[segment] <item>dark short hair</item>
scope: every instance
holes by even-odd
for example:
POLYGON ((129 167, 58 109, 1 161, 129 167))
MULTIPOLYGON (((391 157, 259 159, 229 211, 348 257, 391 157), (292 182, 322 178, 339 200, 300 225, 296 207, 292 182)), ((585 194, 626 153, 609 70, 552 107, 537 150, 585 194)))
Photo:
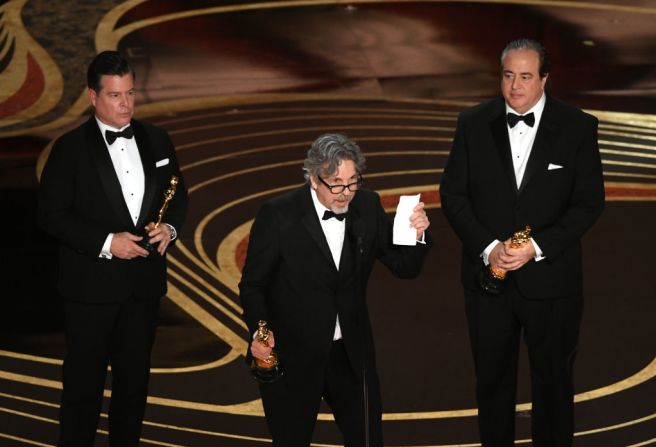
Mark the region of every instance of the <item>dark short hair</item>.
POLYGON ((508 52, 512 50, 532 50, 537 52, 539 57, 539 74, 542 79, 550 72, 550 61, 549 56, 544 46, 539 41, 528 38, 520 38, 511 41, 505 46, 501 53, 500 60, 501 70, 503 70, 503 62, 508 52))
POLYGON ((343 160, 351 160, 355 163, 356 169, 359 174, 365 169, 365 158, 357 144, 345 135, 337 133, 328 133, 320 136, 313 142, 307 154, 303 169, 305 179, 309 182, 310 177, 329 176, 334 174, 343 160))
POLYGON ((130 73, 134 81, 135 77, 135 73, 128 61, 124 58, 116 51, 103 51, 96 56, 90 64, 87 71, 87 87, 99 93, 101 87, 100 80, 103 75, 115 75, 122 76, 130 73))

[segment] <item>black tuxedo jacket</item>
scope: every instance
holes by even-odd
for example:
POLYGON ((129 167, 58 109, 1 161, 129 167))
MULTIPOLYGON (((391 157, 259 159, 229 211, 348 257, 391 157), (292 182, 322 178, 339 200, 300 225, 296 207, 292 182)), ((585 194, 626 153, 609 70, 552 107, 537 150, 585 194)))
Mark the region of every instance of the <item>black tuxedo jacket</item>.
POLYGON ((462 282, 467 289, 475 287, 475 277, 482 264, 481 253, 495 238, 502 242, 527 225, 533 229, 532 236, 547 258, 539 262, 531 261, 510 275, 523 295, 530 298, 541 299, 580 294, 582 289, 581 238, 602 212, 604 204, 604 189, 601 163, 597 140, 597 118, 547 96, 546 103, 522 182, 518 189, 516 184, 505 116, 505 103, 502 97, 461 112, 452 149, 442 179, 440 188, 443 211, 463 243, 462 282))
POLYGON ((172 142, 164 130, 133 119, 132 125, 144 172, 145 186, 142 208, 136 226, 132 221, 106 145, 93 115, 86 123, 60 137, 54 144, 41 178, 39 205, 39 218, 41 227, 60 241, 58 287, 64 298, 86 302, 118 302, 133 295, 138 299, 163 296, 166 292, 166 259, 155 252, 148 257, 129 260, 99 258, 100 253, 108 234, 126 231, 139 235, 148 222, 155 221, 163 200, 163 193, 169 186, 171 175, 177 175, 181 180, 162 221, 173 225, 180 233, 187 208, 187 192, 179 168, 172 142), (157 162, 163 166, 156 167, 157 162))
POLYGON ((289 383, 308 381, 323 384, 323 374, 331 347, 337 313, 339 317, 345 346, 356 377, 360 377, 365 363, 371 369, 375 365, 372 336, 364 292, 367 280, 376 259, 381 260, 397 277, 412 278, 419 274, 429 244, 413 246, 393 246, 392 241, 392 229, 376 193, 366 190, 359 190, 349 206, 344 244, 338 271, 335 265, 312 200, 309 186, 305 186, 267 202, 260 210, 252 227, 246 261, 240 285, 241 300, 244 308, 244 317, 251 334, 256 332, 258 320, 266 320, 275 335, 276 347, 289 383))

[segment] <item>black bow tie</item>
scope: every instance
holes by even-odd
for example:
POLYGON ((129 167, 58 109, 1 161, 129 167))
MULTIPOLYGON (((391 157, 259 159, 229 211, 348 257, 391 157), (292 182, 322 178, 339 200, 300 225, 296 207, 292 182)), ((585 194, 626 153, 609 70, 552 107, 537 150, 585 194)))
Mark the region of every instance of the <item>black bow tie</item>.
POLYGON ((533 127, 535 122, 535 118, 534 113, 530 113, 525 115, 519 115, 512 113, 507 113, 507 122, 511 129, 520 121, 524 121, 529 127, 533 127))
POLYGON ((342 221, 346 218, 347 214, 348 213, 345 213, 337 214, 332 211, 328 210, 326 210, 323 215, 322 220, 327 220, 331 218, 334 218, 340 221, 342 221))
POLYGON ((133 138, 134 134, 133 129, 130 125, 122 131, 116 132, 109 130, 105 130, 105 137, 109 145, 111 145, 115 142, 118 137, 123 137, 129 139, 133 138))

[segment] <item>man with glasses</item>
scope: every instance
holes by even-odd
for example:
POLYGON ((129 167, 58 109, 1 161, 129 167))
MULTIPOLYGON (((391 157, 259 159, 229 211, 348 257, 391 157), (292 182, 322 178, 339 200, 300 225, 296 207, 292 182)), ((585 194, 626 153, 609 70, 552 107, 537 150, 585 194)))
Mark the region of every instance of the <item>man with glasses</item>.
POLYGON ((365 297, 366 284, 375 260, 379 258, 397 277, 410 278, 418 276, 430 243, 425 231, 430 226, 422 202, 414 208, 408 225, 416 229, 418 244, 414 246, 396 246, 392 244, 392 227, 376 193, 362 188, 365 160, 357 144, 340 134, 326 134, 319 137, 309 149, 304 165, 306 184, 300 188, 273 199, 261 208, 253 225, 240 290, 245 319, 251 334, 255 334, 260 320, 266 321, 271 332, 266 344, 253 338, 247 358, 268 359, 274 347, 285 374, 274 383, 260 383, 260 390, 274 446, 310 446, 322 396, 330 406, 347 446, 382 446, 381 405, 372 334, 365 297))

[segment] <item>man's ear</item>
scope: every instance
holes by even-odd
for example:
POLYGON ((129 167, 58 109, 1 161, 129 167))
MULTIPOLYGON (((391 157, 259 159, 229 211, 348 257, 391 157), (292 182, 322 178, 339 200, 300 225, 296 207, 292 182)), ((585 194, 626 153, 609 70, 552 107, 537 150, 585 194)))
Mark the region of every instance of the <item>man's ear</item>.
POLYGON ((88 91, 88 95, 90 103, 95 107, 96 105, 97 98, 97 94, 94 89, 89 88, 88 91))

